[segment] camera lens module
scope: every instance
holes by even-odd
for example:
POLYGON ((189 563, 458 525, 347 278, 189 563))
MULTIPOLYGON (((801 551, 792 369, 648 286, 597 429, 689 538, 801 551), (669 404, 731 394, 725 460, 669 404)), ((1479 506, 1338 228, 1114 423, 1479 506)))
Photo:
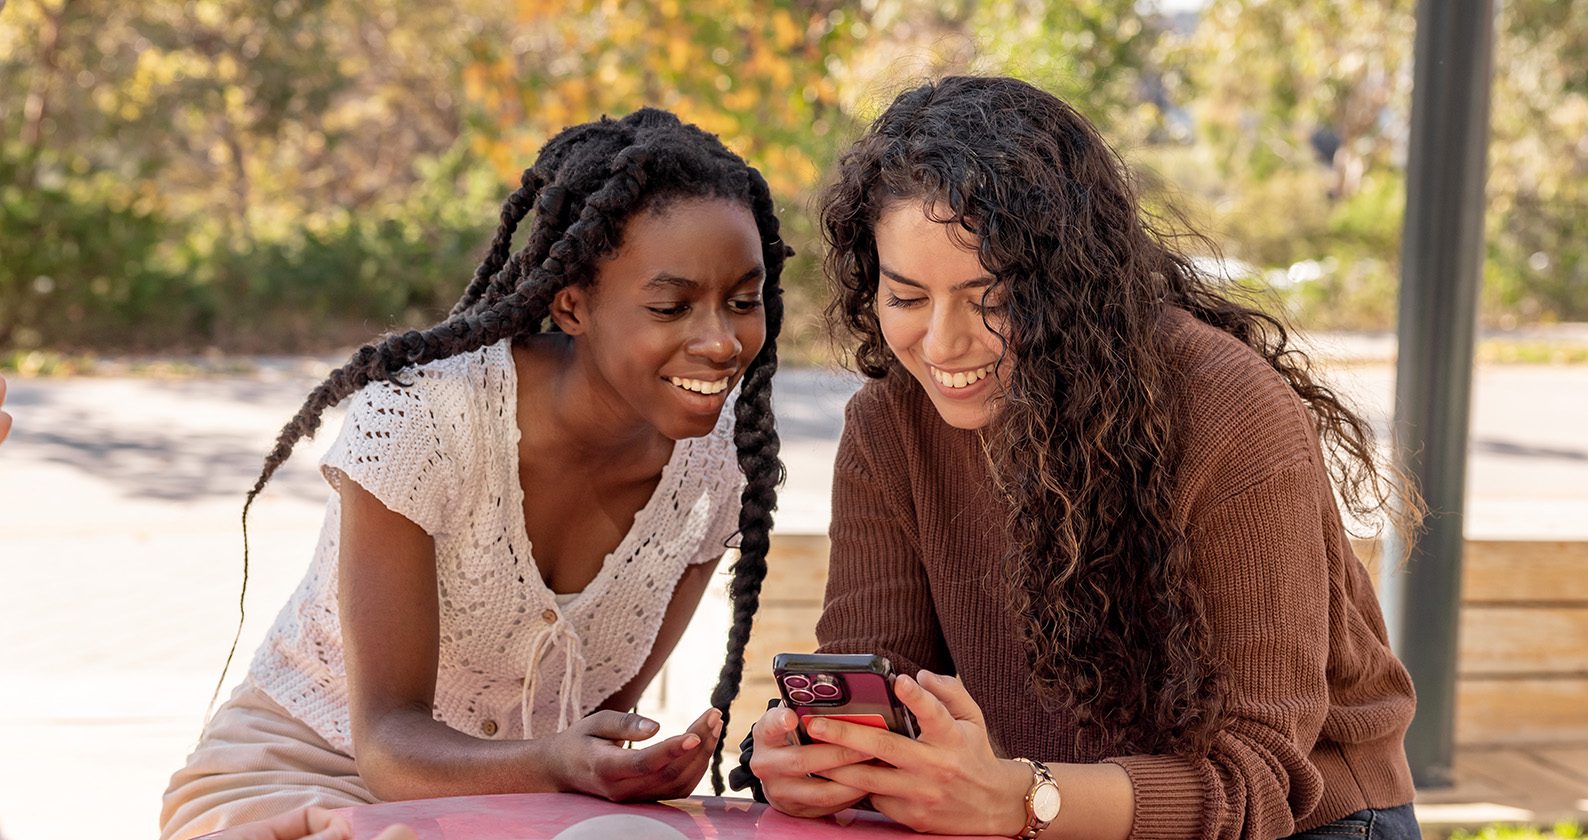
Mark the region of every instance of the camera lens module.
POLYGON ((826 675, 817 678, 815 684, 811 687, 811 691, 818 697, 824 699, 833 699, 839 697, 841 693, 839 686, 834 682, 832 677, 826 675))

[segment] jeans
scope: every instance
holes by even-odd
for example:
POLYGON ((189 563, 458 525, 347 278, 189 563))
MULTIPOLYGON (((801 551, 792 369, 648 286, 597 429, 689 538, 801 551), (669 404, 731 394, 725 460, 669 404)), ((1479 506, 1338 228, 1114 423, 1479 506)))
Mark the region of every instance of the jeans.
POLYGON ((1422 834, 1411 804, 1388 808, 1363 810, 1346 816, 1334 821, 1291 836, 1288 840, 1421 840, 1422 834))

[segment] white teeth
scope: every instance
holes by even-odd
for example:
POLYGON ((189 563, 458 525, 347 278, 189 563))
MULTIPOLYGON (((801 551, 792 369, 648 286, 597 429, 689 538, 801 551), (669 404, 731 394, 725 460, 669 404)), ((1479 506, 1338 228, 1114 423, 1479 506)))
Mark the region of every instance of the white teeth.
POLYGON ((671 377, 670 382, 675 386, 706 395, 714 395, 727 390, 729 378, 725 377, 714 381, 707 381, 677 377, 671 377))
POLYGON ((951 374, 933 367, 929 367, 930 374, 936 382, 946 387, 956 389, 967 387, 990 375, 996 366, 994 363, 972 371, 967 372, 963 371, 951 374))

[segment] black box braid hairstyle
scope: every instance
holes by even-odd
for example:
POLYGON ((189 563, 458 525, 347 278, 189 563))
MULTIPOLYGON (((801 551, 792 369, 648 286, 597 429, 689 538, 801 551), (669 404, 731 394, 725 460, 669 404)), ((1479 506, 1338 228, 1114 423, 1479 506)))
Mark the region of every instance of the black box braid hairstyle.
MULTIPOLYGON (((730 704, 740 690, 745 649, 764 576, 776 491, 785 476, 770 401, 783 310, 780 277, 784 262, 793 252, 782 240, 769 189, 762 175, 713 136, 665 111, 647 107, 615 121, 609 117, 565 129, 548 142, 501 209, 501 221, 485 257, 447 318, 430 328, 389 335, 360 348, 316 388, 279 435, 245 501, 242 514, 244 551, 238 634, 240 638, 248 570, 247 516, 252 503, 301 438, 313 436, 324 412, 372 381, 404 382, 398 376, 409 367, 475 350, 510 336, 534 335, 547 326, 550 304, 559 289, 594 282, 598 260, 618 248, 626 221, 639 213, 689 198, 723 198, 748 204, 761 237, 766 272, 763 291, 767 339, 743 377, 735 410, 734 442, 739 466, 746 478, 737 536, 739 553, 729 586, 733 615, 724 663, 710 701, 723 715, 723 730, 712 759, 713 791, 723 793, 720 766, 730 704), (514 255, 510 247, 516 229, 532 210, 536 213, 525 246, 514 255)), ((237 648, 235 637, 212 706, 237 648)))

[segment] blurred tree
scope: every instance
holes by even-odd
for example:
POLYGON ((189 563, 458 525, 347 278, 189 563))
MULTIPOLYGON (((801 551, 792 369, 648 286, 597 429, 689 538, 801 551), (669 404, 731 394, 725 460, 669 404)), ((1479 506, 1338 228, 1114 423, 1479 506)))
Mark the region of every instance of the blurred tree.
POLYGON ((515 177, 550 135, 564 126, 649 105, 665 108, 715 134, 762 169, 775 193, 786 201, 802 196, 815 182, 833 150, 843 116, 837 105, 838 84, 862 23, 861 14, 834 0, 516 0, 517 29, 510 41, 487 48, 466 71, 466 95, 481 106, 490 122, 476 144, 505 177, 515 177))
POLYGON ((1281 169, 1302 169, 1320 161, 1330 169, 1330 197, 1345 200, 1356 194, 1370 170, 1392 164, 1397 144, 1403 144, 1409 101, 1414 0, 1212 0, 1198 24, 1188 72, 1196 89, 1201 126, 1225 169, 1261 179, 1281 169))
POLYGON ((1588 0, 1509 0, 1501 5, 1496 48, 1496 79, 1492 98, 1488 228, 1489 246, 1484 302, 1488 319, 1511 325, 1546 319, 1588 320, 1588 158, 1588 0))

